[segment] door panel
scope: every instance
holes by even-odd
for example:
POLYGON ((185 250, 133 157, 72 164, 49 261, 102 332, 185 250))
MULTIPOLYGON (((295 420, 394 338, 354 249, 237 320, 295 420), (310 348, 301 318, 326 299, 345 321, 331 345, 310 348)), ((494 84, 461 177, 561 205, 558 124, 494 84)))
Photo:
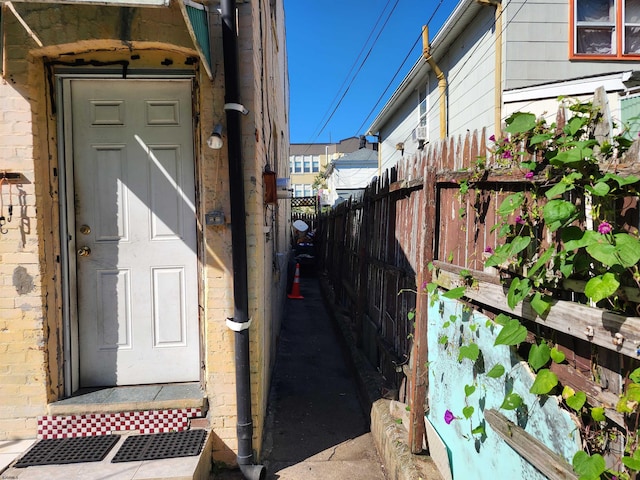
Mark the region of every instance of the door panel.
POLYGON ((72 140, 74 175, 75 234, 77 275, 77 306, 81 386, 95 386, 194 381, 199 379, 199 356, 195 195, 191 100, 191 85, 189 81, 121 80, 78 80, 69 81, 72 122, 72 140))

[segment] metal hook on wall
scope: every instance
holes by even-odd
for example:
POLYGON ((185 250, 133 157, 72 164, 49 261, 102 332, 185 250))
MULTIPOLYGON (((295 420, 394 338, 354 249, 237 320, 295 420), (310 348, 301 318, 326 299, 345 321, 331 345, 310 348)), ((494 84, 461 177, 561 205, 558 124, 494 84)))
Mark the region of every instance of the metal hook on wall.
POLYGON ((8 233, 8 229, 4 228, 6 224, 6 219, 4 215, 4 202, 3 185, 9 183, 6 177, 6 172, 3 172, 0 178, 0 234, 4 234, 8 233))

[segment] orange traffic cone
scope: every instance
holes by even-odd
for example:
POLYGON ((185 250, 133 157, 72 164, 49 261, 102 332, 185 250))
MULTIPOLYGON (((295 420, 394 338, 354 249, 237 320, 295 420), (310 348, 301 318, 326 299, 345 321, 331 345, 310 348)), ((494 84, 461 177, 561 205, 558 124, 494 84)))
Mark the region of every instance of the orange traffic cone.
POLYGON ((288 293, 288 298, 293 299, 301 299, 305 298, 300 294, 300 272, 299 263, 296 263, 296 268, 294 277, 294 281, 291 293, 289 295, 288 293))

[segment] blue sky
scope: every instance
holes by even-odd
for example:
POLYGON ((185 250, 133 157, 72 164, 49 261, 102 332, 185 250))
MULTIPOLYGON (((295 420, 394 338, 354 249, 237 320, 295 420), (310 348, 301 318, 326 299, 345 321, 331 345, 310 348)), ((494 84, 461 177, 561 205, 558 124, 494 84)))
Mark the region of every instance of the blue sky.
POLYGON ((357 0, 334 2, 321 2, 317 0, 284 0, 290 83, 290 143, 318 143, 337 142, 345 138, 364 134, 395 89, 418 59, 422 51, 421 28, 428 23, 431 40, 458 2, 454 0, 357 0))

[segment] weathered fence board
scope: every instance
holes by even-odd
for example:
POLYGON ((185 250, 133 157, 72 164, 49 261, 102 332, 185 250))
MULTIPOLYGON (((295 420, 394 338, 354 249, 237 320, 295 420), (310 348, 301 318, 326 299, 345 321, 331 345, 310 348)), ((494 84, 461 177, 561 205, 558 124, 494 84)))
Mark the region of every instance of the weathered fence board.
MULTIPOLYGON (((443 288, 452 288, 465 283, 460 274, 465 269, 475 278, 474 288, 467 288, 466 299, 473 304, 530 321, 529 327, 539 335, 552 337, 567 356, 567 364, 555 369, 560 380, 583 390, 591 403, 605 405, 609 418, 621 424, 624 420, 611 406, 623 387, 623 375, 638 365, 640 341, 640 306, 636 316, 627 316, 577 303, 575 299, 583 299, 584 282, 566 281, 556 293, 550 311, 541 319, 526 302, 511 310, 507 305, 505 285, 495 270, 483 271, 487 252, 501 242, 492 226, 499 222, 498 207, 509 194, 521 192, 530 199, 533 184, 550 189, 543 172, 528 180, 519 169, 499 168, 488 149, 484 131, 468 133, 465 137, 431 143, 420 155, 406 158, 371 184, 359 202, 347 202, 323 217, 321 245, 323 263, 343 308, 353 315, 355 335, 364 345, 368 357, 385 377, 390 390, 399 390, 403 381, 408 381, 412 451, 420 450, 422 444, 426 378, 427 295, 419 294, 427 283, 435 281, 443 288), (479 173, 475 163, 481 158, 493 169, 479 173), (439 268, 433 273, 426 268, 431 262, 439 268), (469 191, 461 194, 461 185, 469 185, 469 191)), ((640 221, 638 197, 630 197, 613 206, 626 231, 637 232, 640 221)), ((621 175, 640 175, 639 144, 637 140, 620 163, 608 167, 621 175)), ((539 245, 552 247, 559 240, 559 233, 536 232, 539 245)), ((631 301, 640 300, 637 289, 628 289, 631 301)), ((564 125, 564 111, 558 111, 557 124, 564 125)), ((570 198, 583 209, 585 202, 570 198)))

